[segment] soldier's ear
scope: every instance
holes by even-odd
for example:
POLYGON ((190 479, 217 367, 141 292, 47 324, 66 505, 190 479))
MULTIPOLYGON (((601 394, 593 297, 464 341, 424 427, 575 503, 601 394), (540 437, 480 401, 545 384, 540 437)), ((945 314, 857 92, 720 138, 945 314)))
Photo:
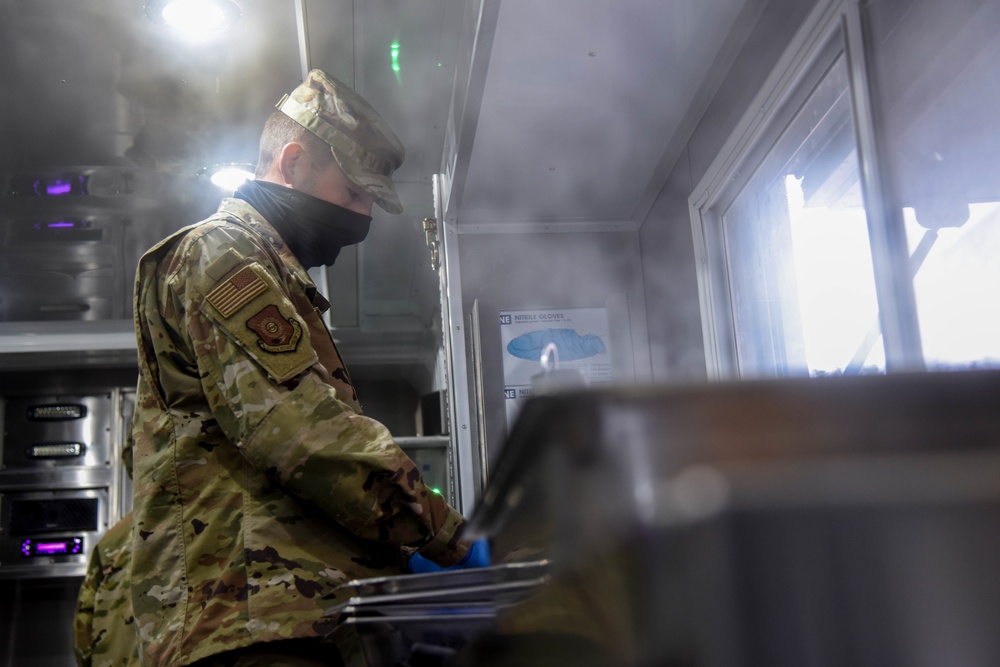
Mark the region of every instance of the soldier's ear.
POLYGON ((302 145, 296 142, 290 142, 283 147, 276 161, 277 175, 281 180, 281 185, 294 188, 303 175, 299 173, 306 166, 307 158, 302 145))

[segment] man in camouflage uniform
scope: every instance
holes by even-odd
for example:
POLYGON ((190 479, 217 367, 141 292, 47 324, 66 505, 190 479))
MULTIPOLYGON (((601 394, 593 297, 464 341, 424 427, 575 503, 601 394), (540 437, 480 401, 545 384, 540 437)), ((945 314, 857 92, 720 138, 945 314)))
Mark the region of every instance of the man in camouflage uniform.
POLYGON ((393 214, 402 211, 390 177, 403 159, 403 147, 375 110, 346 85, 316 70, 279 105, 265 126, 256 177, 223 201, 215 215, 164 240, 145 254, 138 267, 135 308, 140 370, 133 436, 134 520, 131 593, 137 635, 145 665, 244 665, 253 653, 309 655, 303 664, 338 664, 332 645, 317 643, 337 626, 330 609, 343 602, 333 590, 345 580, 404 572, 403 550, 408 549, 443 567, 468 559, 470 544, 458 538, 464 518, 424 484, 416 468, 381 424, 363 416, 348 375, 320 314, 329 306, 305 272, 309 266, 331 263, 340 246, 359 241, 367 230, 373 202, 393 214))

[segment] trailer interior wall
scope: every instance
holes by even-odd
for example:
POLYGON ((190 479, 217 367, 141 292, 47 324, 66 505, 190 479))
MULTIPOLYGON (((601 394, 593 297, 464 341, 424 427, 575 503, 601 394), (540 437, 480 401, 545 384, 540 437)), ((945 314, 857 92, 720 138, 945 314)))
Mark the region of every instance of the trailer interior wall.
MULTIPOLYGON (((604 309, 608 320, 608 346, 614 383, 650 380, 639 241, 637 231, 560 232, 548 233, 460 234, 459 255, 462 277, 462 296, 469 344, 470 395, 480 408, 477 423, 477 467, 483 465, 478 458, 494 461, 507 437, 510 411, 505 391, 512 384, 504 372, 498 311, 568 311, 572 309, 604 309), (478 314, 479 320, 477 332, 473 320, 478 314)), ((560 328, 560 323, 539 323, 535 329, 560 328)), ((579 334, 593 333, 580 327, 579 334)))
POLYGON ((646 351, 643 293, 639 240, 636 231, 616 232, 586 232, 462 234, 459 248, 463 287, 463 310, 471 314, 476 300, 493 302, 503 310, 603 307, 615 294, 627 295, 629 308, 629 328, 632 332, 633 349, 638 346, 634 367, 624 371, 623 379, 644 379, 648 377, 647 364, 640 363, 646 351))
POLYGON ((745 33, 747 26, 735 25, 729 38, 743 43, 732 63, 725 71, 715 73, 722 80, 686 142, 639 232, 652 376, 657 383, 706 379, 706 365, 694 250, 688 200, 695 186, 704 175, 815 3, 811 0, 770 0, 763 9, 751 30, 745 33))

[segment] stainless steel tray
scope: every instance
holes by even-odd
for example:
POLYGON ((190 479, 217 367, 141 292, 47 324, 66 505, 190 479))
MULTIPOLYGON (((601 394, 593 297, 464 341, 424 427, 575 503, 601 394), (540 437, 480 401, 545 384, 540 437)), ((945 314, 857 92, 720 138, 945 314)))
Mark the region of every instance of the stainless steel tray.
POLYGON ((492 618, 498 609, 513 603, 547 580, 549 568, 548 560, 498 565, 484 568, 370 578, 347 582, 336 589, 346 601, 327 610, 327 615, 344 617, 345 622, 365 622, 356 620, 367 615, 384 622, 390 619, 404 621, 439 619, 443 622, 472 617, 492 618))
POLYGON ((488 602, 457 604, 375 605, 348 605, 344 607, 342 621, 348 623, 358 625, 374 623, 409 624, 434 624, 438 626, 475 623, 494 620, 499 609, 508 605, 499 605, 488 602))

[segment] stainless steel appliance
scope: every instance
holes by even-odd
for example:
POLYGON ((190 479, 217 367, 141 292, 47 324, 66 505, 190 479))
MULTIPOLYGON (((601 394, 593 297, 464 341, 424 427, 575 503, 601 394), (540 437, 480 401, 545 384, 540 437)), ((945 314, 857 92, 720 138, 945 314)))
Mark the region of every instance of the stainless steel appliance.
POLYGON ((109 525, 109 488, 105 486, 100 488, 40 490, 21 492, 5 492, 0 495, 0 524, 5 528, 0 539, 0 565, 5 576, 19 575, 40 576, 71 576, 79 573, 94 545, 109 525))
MULTIPOLYGON (((667 388, 593 390, 534 399, 525 408, 497 464, 471 528, 492 537, 499 559, 529 548, 552 559, 552 581, 580 585, 561 598, 552 613, 603 619, 589 639, 611 651, 557 664, 750 666, 1000 664, 1000 643, 994 625, 1000 614, 1000 411, 1000 371, 962 373, 867 376, 715 384, 667 388)), ((516 638, 507 637, 507 661, 477 664, 519 664, 516 638)), ((526 634, 544 634, 539 624, 526 634)), ((583 626, 577 644, 589 638, 583 626)))
POLYGON ((74 666, 72 650, 72 624, 78 590, 92 549, 106 530, 131 507, 131 486, 119 460, 134 407, 133 368, 37 373, 0 372, 0 422, 3 426, 0 441, 0 647, 0 665, 74 666))
POLYGON ((2 463, 0 476, 0 578, 11 576, 78 576, 83 572, 89 552, 105 530, 127 510, 130 500, 124 493, 120 462, 126 419, 131 420, 131 391, 112 387, 105 391, 88 394, 47 394, 11 397, 4 400, 3 418, 2 463))

